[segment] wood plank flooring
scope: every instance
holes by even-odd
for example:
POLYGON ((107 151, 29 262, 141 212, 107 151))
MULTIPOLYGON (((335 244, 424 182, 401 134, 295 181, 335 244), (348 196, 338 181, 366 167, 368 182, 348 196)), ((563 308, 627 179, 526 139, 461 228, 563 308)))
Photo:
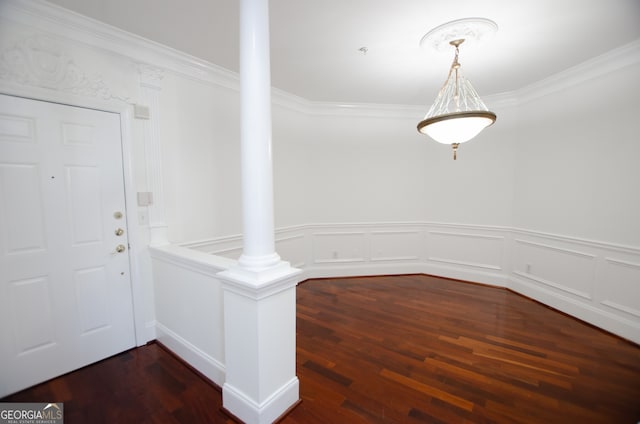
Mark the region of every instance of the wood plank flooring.
MULTIPOLYGON (((302 403, 281 421, 285 424, 378 423, 640 423, 640 347, 504 289, 489 287, 420 275, 309 280, 299 286, 297 309, 297 372, 300 382, 302 403)), ((65 401, 65 423, 233 423, 221 410, 221 393, 154 343, 119 355, 1 400, 6 401, 65 401)))

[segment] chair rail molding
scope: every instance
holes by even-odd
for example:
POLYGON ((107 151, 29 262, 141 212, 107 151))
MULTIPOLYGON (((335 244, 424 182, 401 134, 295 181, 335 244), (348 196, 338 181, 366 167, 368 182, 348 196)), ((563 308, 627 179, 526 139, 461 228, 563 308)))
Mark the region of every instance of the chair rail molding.
MULTIPOLYGON (((437 222, 354 222, 350 223, 318 223, 279 228, 276 232, 276 246, 283 258, 303 270, 303 279, 388 274, 422 273, 504 287, 529 297, 630 340, 640 343, 640 297, 636 296, 640 288, 640 247, 636 247, 509 227, 437 222)), ((236 235, 184 244, 181 246, 207 254, 222 254, 231 260, 239 254, 242 236, 236 235)))

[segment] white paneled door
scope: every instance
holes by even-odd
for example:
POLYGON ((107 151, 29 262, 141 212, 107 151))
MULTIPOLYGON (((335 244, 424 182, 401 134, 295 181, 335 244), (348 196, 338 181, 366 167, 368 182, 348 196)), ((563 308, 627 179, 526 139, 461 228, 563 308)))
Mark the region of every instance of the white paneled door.
POLYGON ((135 343, 124 189, 120 118, 117 114, 8 96, 0 95, 0 397, 20 390, 133 347, 135 343))

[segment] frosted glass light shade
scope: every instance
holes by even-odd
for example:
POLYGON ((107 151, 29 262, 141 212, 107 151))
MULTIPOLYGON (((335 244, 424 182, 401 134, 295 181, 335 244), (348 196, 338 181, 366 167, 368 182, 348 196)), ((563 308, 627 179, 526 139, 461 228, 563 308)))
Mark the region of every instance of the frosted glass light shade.
POLYGON ((456 112, 432 117, 425 119, 418 124, 418 131, 427 135, 439 143, 446 144, 463 143, 469 141, 481 132, 485 128, 495 122, 496 116, 493 112, 487 111, 470 111, 468 112, 456 112))
POLYGON ((417 128, 420 133, 427 135, 436 141, 443 144, 453 144, 456 149, 458 144, 469 141, 477 135, 485 128, 495 122, 497 115, 488 109, 477 93, 470 82, 462 75, 461 66, 458 60, 459 46, 464 40, 453 40, 450 44, 454 46, 456 53, 448 74, 447 79, 438 94, 433 104, 422 121, 418 123, 417 128))

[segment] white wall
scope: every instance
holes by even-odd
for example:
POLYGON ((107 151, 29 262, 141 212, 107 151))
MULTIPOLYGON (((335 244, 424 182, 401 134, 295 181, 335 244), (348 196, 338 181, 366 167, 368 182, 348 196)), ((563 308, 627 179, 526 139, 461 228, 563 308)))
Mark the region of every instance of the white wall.
POLYGON ((516 190, 514 210, 514 226, 521 228, 636 247, 640 246, 640 176, 638 135, 640 131, 640 104, 637 98, 640 91, 640 65, 636 64, 598 77, 581 84, 557 91, 521 105, 517 131, 516 190))
POLYGON ((186 78, 175 73, 168 72, 163 79, 160 135, 163 149, 163 165, 169 240, 173 242, 181 242, 238 233, 242 231, 240 188, 239 97, 236 90, 186 78))
POLYGON ((422 118, 417 107, 403 113, 392 106, 380 106, 376 109, 365 109, 356 114, 334 107, 330 112, 311 113, 294 121, 274 113, 274 124, 278 131, 274 133, 275 187, 289 187, 289 195, 276 196, 277 227, 282 227, 304 223, 384 222, 430 221, 500 225, 511 225, 513 195, 515 110, 507 107, 497 108, 498 122, 475 140, 460 147, 458 160, 453 162, 451 148, 434 142, 417 132, 416 124, 422 118), (286 212, 292 209, 300 211, 304 208, 304 217, 286 212))
POLYGON ((309 171, 308 166, 312 159, 313 153, 307 143, 310 127, 308 115, 300 111, 274 104, 272 108, 272 129, 274 196, 274 219, 276 227, 280 227, 303 224, 307 221, 311 208, 309 201, 312 197, 309 192, 308 175, 309 171))

